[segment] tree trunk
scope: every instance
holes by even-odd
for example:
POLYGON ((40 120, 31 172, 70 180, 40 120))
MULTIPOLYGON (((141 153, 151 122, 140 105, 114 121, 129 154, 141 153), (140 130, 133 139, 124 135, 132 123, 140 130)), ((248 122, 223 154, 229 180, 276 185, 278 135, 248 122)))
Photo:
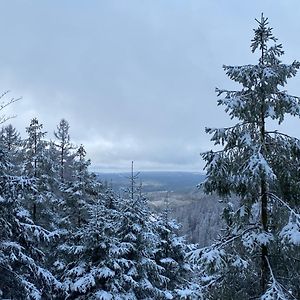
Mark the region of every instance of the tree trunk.
MULTIPOLYGON (((267 208, 268 199, 267 194, 267 188, 266 183, 265 176, 262 176, 261 185, 261 194, 262 192, 261 199, 261 218, 262 228, 264 232, 267 232, 268 215, 267 208)), ((267 259, 268 253, 268 249, 266 245, 262 245, 261 248, 261 289, 263 294, 266 290, 267 289, 268 275, 268 271, 269 273, 267 259)))
POLYGON ((34 200, 33 207, 33 222, 36 223, 36 216, 37 210, 37 206, 35 202, 35 198, 34 200))
MULTIPOLYGON (((268 189, 266 175, 264 170, 262 170, 261 179, 261 222, 263 232, 268 232, 268 207, 267 209, 268 203, 268 189)), ((266 291, 267 287, 269 272, 267 258, 268 254, 268 250, 267 245, 262 245, 261 248, 261 280, 260 278, 261 292, 263 293, 266 291)), ((261 122, 260 126, 261 142, 261 152, 264 157, 266 156, 265 131, 265 118, 264 114, 265 108, 265 103, 264 90, 263 93, 261 109, 261 122)))
MULTIPOLYGON (((264 170, 262 170, 261 177, 261 223, 263 232, 267 232, 268 230, 267 226, 268 222, 268 212, 267 208, 268 204, 268 188, 266 175, 264 170)), ((260 124, 261 146, 261 153, 265 158, 267 153, 266 154, 265 131, 265 109, 266 101, 264 81, 263 76, 263 71, 261 77, 261 109, 260 124)), ((267 259, 268 255, 268 249, 267 245, 261 245, 261 274, 260 283, 262 295, 266 291, 267 287, 269 272, 267 259)), ((261 59, 260 63, 262 67, 264 64, 264 58, 265 44, 263 35, 261 32, 261 59)))
POLYGON ((62 143, 61 148, 61 163, 60 161, 61 165, 61 182, 64 182, 64 146, 62 143))

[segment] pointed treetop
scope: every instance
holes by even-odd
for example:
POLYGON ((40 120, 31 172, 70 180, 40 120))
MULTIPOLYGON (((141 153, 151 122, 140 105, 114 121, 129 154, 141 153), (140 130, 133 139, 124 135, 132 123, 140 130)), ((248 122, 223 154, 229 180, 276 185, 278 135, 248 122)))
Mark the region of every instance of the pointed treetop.
POLYGON ((86 151, 83 145, 84 144, 81 144, 77 151, 77 157, 78 155, 80 159, 84 159, 84 158, 86 155, 86 151))
POLYGON ((268 26, 269 25, 268 18, 264 17, 263 12, 260 20, 255 19, 258 24, 258 28, 254 29, 254 37, 251 41, 251 51, 254 52, 260 49, 261 53, 260 64, 268 64, 281 63, 277 58, 284 54, 284 52, 282 49, 282 45, 280 44, 277 45, 276 43, 278 39, 274 36, 272 32, 273 28, 268 26), (275 44, 269 48, 267 45, 271 41, 275 44))

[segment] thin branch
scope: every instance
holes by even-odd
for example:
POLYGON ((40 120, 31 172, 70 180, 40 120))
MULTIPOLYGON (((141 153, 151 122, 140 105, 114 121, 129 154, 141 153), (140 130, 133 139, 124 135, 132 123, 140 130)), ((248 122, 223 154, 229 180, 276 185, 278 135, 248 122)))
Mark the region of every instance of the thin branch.
POLYGON ((276 130, 274 131, 266 131, 267 134, 274 134, 281 135, 290 139, 293 139, 300 142, 300 139, 296 138, 297 137, 292 137, 287 134, 280 132, 276 130))
MULTIPOLYGON (((17 98, 11 98, 11 99, 7 101, 2 101, 4 102, 0 103, 0 111, 2 110, 11 104, 18 101, 22 99, 21 97, 17 98)), ((16 117, 15 115, 7 117, 4 115, 0 117, 0 124, 2 124, 11 119, 16 117)), ((1 100, 11 91, 4 91, 0 96, 0 100, 1 100)))
MULTIPOLYGON (((252 226, 254 227, 250 227, 241 232, 241 233, 234 236, 233 236, 227 240, 218 242, 218 243, 212 245, 211 247, 215 248, 223 247, 231 243, 242 236, 249 231, 260 228, 258 227, 260 226, 252 226)), ((205 249, 210 248, 210 247, 205 247, 201 249, 205 249)))
POLYGON ((241 123, 238 123, 232 126, 228 127, 216 128, 212 128, 206 127, 207 130, 214 130, 212 131, 219 130, 229 130, 239 127, 250 124, 256 124, 253 122, 245 122, 241 123))
MULTIPOLYGON (((288 295, 292 297, 292 298, 297 300, 297 298, 296 298, 291 294, 289 292, 284 286, 277 281, 274 275, 271 265, 267 256, 265 258, 267 262, 271 277, 272 280, 274 284, 274 286, 277 290, 279 286, 279 288, 281 288, 288 293, 288 295)), ((279 290, 279 292, 283 292, 281 291, 279 290)))
POLYGON ((278 201, 288 209, 296 218, 300 220, 300 215, 293 210, 288 204, 276 195, 273 193, 268 193, 273 199, 278 201))
POLYGON ((214 279, 207 284, 202 287, 204 288, 209 288, 210 287, 224 278, 224 275, 220 276, 219 277, 214 279))

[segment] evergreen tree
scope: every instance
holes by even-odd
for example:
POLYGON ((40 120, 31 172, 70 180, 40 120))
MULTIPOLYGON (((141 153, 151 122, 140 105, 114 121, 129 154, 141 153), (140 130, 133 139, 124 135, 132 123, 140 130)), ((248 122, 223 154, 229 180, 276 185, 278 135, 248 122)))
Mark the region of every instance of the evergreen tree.
POLYGON ((121 300, 164 299, 199 299, 195 291, 191 289, 191 269, 186 260, 186 253, 188 248, 182 239, 177 237, 174 224, 169 221, 167 225, 164 220, 151 214, 146 199, 141 193, 140 186, 136 183, 138 174, 134 174, 132 167, 129 186, 125 191, 123 196, 116 196, 109 187, 105 192, 100 192, 94 202, 90 204, 89 216, 87 224, 78 228, 67 242, 60 247, 63 259, 55 264, 62 270, 62 279, 69 294, 68 299, 117 299, 121 300))
POLYGON ((21 166, 22 154, 21 147, 22 143, 20 135, 18 131, 10 124, 9 125, 2 127, 0 135, 0 141, 4 150, 6 151, 8 156, 9 156, 8 160, 10 161, 10 167, 8 172, 12 175, 20 175, 21 173, 21 166))
POLYGON ((128 250, 127 245, 120 242, 117 236, 116 231, 119 214, 115 209, 113 203, 115 200, 110 195, 109 200, 102 197, 98 198, 90 208, 88 223, 74 232, 70 239, 61 247, 62 253, 66 253, 61 261, 57 264, 63 270, 62 277, 65 287, 69 294, 68 299, 124 299, 127 294, 122 288, 123 270, 128 263, 123 257, 128 250), (105 205, 109 204, 110 208, 105 205))
POLYGON ((26 160, 25 169, 25 175, 36 178, 40 175, 40 171, 39 165, 42 161, 43 152, 45 148, 45 142, 43 139, 46 133, 42 131, 44 125, 40 123, 37 118, 33 118, 30 123, 30 125, 26 129, 27 134, 28 132, 28 137, 25 141, 26 160))
POLYGON ((58 142, 56 145, 59 152, 60 177, 61 182, 64 183, 65 180, 70 178, 70 172, 67 172, 67 169, 66 169, 68 165, 70 160, 72 161, 73 157, 70 152, 70 150, 74 149, 70 141, 70 137, 69 130, 70 127, 68 122, 64 119, 62 119, 57 127, 57 131, 53 133, 58 140, 58 142))
POLYGON ((83 225, 86 223, 88 216, 88 208, 90 203, 91 205, 94 199, 98 194, 101 185, 94 174, 89 172, 88 169, 91 161, 86 159, 86 152, 82 144, 77 150, 72 163, 72 171, 73 175, 69 180, 64 182, 64 188, 62 192, 62 195, 64 199, 65 220, 70 224, 66 225, 70 228, 74 229, 83 225))
POLYGON ((33 118, 26 130, 29 136, 25 139, 23 148, 24 156, 24 170, 23 175, 31 178, 35 188, 32 193, 27 193, 26 199, 25 201, 27 206, 32 212, 32 217, 35 223, 42 225, 49 230, 57 230, 59 205, 61 201, 61 198, 58 192, 58 177, 57 156, 57 152, 53 153, 54 150, 56 150, 51 142, 45 140, 46 132, 43 131, 43 124, 40 123, 37 118, 33 118))
POLYGON ((151 214, 147 200, 142 193, 141 186, 137 184, 139 173, 134 173, 132 161, 132 167, 129 186, 125 191, 124 195, 119 201, 121 209, 121 213, 117 230, 118 235, 122 244, 126 245, 127 249, 126 253, 123 257, 127 263, 123 271, 124 275, 123 280, 120 282, 123 289, 130 295, 130 299, 167 299, 171 297, 169 291, 165 290, 164 285, 169 279, 163 275, 164 268, 155 262, 155 251, 158 240, 151 218, 151 214))
POLYGON ((21 140, 19 132, 17 132, 16 128, 14 128, 10 123, 9 125, 2 127, 1 134, 1 140, 3 143, 4 147, 8 152, 16 150, 16 148, 20 147, 21 143, 21 140))
POLYGON ((267 120, 278 121, 279 125, 284 119, 285 115, 300 116, 300 100, 281 89, 287 83, 287 79, 295 76, 300 64, 296 61, 289 65, 281 63, 280 58, 284 53, 281 46, 273 35, 272 30, 268 25, 268 19, 263 16, 258 21, 258 28, 254 30, 254 36, 251 46, 251 51, 260 53, 258 65, 232 66, 223 66, 230 79, 242 85, 241 91, 217 90, 218 96, 226 95, 218 100, 218 105, 224 105, 231 118, 239 121, 233 127, 219 129, 207 128, 206 131, 212 135, 212 141, 217 145, 223 146, 223 150, 206 152, 202 155, 206 162, 207 178, 203 185, 206 192, 216 192, 227 200, 232 196, 238 196, 240 202, 236 205, 228 203, 223 214, 227 225, 226 230, 220 241, 209 247, 195 252, 194 257, 198 256, 207 268, 208 275, 212 275, 208 284, 211 298, 234 299, 246 299, 259 296, 263 299, 299 299, 299 268, 300 223, 299 208, 299 162, 300 141, 276 130, 269 129, 274 123, 267 120))
POLYGON ((130 179, 130 183, 119 203, 121 210, 120 217, 117 228, 117 233, 122 244, 128 248, 123 257, 127 263, 123 271, 124 277, 120 282, 122 289, 129 293, 129 299, 200 299, 197 290, 197 285, 192 286, 192 270, 186 258, 188 248, 183 239, 176 236, 175 224, 166 219, 153 215, 149 207, 147 198, 141 193, 142 185, 137 184, 139 173, 133 174, 133 162, 130 179))
POLYGON ((74 259, 66 265, 66 271, 64 275, 64 281, 69 287, 70 299, 147 299, 151 298, 163 299, 163 293, 154 284, 162 268, 157 265, 154 259, 154 235, 151 229, 148 210, 142 203, 143 199, 135 186, 135 177, 132 172, 130 187, 126 190, 125 197, 119 197, 113 194, 111 190, 98 199, 95 204, 91 206, 90 215, 88 226, 82 227, 78 234, 74 234, 78 240, 72 239, 71 244, 64 247, 74 259))
POLYGON ((46 245, 52 241, 54 237, 52 233, 33 223, 27 210, 23 208, 22 203, 26 194, 31 188, 31 182, 22 178, 2 177, 1 181, 0 212, 0 292, 1 298, 20 299, 54 299, 62 292, 61 285, 58 281, 46 267, 46 253, 41 249, 46 245))
POLYGON ((155 253, 155 258, 158 264, 163 267, 163 274, 167 279, 162 286, 172 297, 172 299, 200 299, 201 295, 199 287, 195 282, 193 266, 187 259, 187 255, 191 250, 184 238, 179 236, 178 233, 180 227, 175 220, 170 219, 170 210, 168 196, 165 200, 165 208, 162 214, 157 216, 153 216, 155 229, 158 235, 157 243, 155 253))
POLYGON ((43 251, 44 246, 50 243, 54 237, 53 233, 48 231, 42 227, 35 224, 32 220, 29 213, 24 207, 25 200, 29 194, 33 194, 36 189, 34 180, 19 176, 11 175, 11 165, 9 149, 4 143, 0 143, 0 298, 13 299, 55 299, 61 296, 62 289, 59 282, 46 267, 46 255, 43 251))

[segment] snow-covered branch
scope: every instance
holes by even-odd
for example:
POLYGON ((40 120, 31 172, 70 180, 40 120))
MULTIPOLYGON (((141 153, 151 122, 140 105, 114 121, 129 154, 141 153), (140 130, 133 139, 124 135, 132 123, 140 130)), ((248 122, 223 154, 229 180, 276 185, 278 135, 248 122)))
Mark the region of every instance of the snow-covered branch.
POLYGON ((273 199, 279 202, 290 211, 291 214, 295 217, 296 217, 297 220, 300 221, 300 214, 298 213, 292 208, 283 200, 279 197, 273 193, 269 192, 268 195, 273 199))

